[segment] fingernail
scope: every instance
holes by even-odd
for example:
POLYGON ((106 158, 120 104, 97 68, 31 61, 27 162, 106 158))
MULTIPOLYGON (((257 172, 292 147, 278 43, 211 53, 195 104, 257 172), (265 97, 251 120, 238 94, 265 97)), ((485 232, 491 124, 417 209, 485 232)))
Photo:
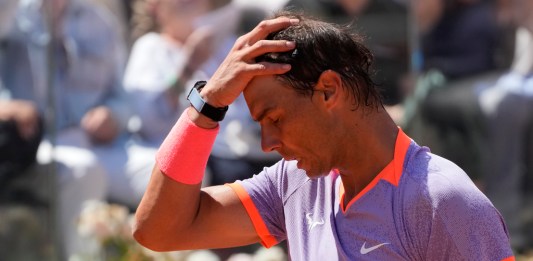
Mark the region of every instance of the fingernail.
POLYGON ((287 41, 286 44, 287 47, 295 47, 295 42, 293 41, 287 41))
POLYGON ((291 65, 289 64, 284 64, 283 66, 282 64, 282 69, 287 70, 291 68, 291 65))
POLYGON ((290 19, 290 23, 293 25, 295 25, 299 23, 299 19, 290 19))

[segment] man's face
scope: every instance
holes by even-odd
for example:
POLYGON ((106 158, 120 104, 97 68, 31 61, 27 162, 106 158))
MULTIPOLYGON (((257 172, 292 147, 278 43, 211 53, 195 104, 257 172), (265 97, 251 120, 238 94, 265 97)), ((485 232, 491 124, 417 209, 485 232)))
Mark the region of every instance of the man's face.
POLYGON ((160 0, 157 6, 156 11, 159 22, 163 27, 167 27, 172 30, 174 36, 177 36, 181 41, 185 41, 195 28, 194 27, 193 20, 208 13, 211 7, 210 5, 210 1, 204 0, 160 0))
POLYGON ((532 32, 533 32, 533 1, 529 0, 513 0, 512 3, 512 16, 516 25, 525 27, 526 28, 532 32))
POLYGON ((364 12, 366 8, 369 3, 369 0, 337 0, 337 1, 349 15, 360 15, 364 12))
POLYGON ((50 15, 56 20, 62 18, 64 14, 66 8, 69 3, 69 0, 47 0, 42 2, 44 3, 47 12, 50 15))
POLYGON ((0 1, 0 39, 6 35, 9 31, 15 19, 16 10, 18 2, 18 0, 2 0, 4 1, 0 1))
POLYGON ((333 167, 334 151, 328 143, 329 132, 328 111, 317 101, 319 94, 315 94, 311 97, 300 94, 273 76, 260 76, 254 78, 244 91, 244 95, 252 116, 261 126, 262 149, 266 152, 275 150, 282 155, 285 160, 298 160, 298 168, 305 170, 309 177, 317 177, 327 175, 333 167))
POLYGON ((444 12, 444 0, 416 0, 411 2, 413 5, 414 16, 416 17, 417 26, 419 31, 423 34, 430 32, 433 28, 438 22, 441 18, 444 12))

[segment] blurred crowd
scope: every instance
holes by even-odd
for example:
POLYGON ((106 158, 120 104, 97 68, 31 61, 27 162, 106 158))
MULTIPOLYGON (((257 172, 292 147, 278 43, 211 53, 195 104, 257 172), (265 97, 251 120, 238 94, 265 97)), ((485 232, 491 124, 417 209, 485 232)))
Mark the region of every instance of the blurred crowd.
MULTIPOLYGON (((512 245, 518 255, 533 250, 533 71, 533 0, 282 0, 271 1, 217 0, 0 0, 0 208, 18 205, 38 206, 45 210, 53 239, 54 250, 38 249, 42 256, 53 256, 65 260, 86 250, 87 246, 77 229, 84 204, 88 200, 121 204, 134 213, 148 183, 158 147, 188 104, 186 96, 196 81, 209 79, 239 36, 276 10, 289 7, 333 22, 350 25, 354 32, 361 33, 375 56, 375 79, 382 91, 386 108, 398 125, 420 144, 453 161, 465 170, 496 206, 506 221, 512 245)), ((229 108, 209 160, 204 185, 218 185, 249 177, 277 161, 280 155, 261 152, 259 125, 251 119, 242 94, 229 108)), ((222 261, 239 251, 255 252, 257 247, 214 251, 222 261)), ((0 223, 0 242, 13 241, 0 223)), ((0 247, 0 257, 18 248, 0 247)))

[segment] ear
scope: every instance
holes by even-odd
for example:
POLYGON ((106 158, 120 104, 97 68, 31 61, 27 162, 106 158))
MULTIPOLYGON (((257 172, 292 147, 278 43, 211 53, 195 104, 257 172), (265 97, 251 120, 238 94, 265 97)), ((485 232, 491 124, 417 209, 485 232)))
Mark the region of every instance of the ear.
POLYGON ((321 102, 325 103, 326 107, 331 107, 341 101, 340 96, 342 95, 343 91, 342 87, 343 85, 341 77, 338 73, 332 70, 326 70, 321 74, 315 87, 317 98, 321 99, 321 102))

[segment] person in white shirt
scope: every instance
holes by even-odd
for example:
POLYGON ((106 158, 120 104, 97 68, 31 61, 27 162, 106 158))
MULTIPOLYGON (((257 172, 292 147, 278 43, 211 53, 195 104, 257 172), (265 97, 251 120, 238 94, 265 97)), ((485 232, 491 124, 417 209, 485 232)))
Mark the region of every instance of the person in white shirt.
MULTIPOLYGON (((235 40, 242 10, 229 0, 201 0, 193 1, 171 0, 159 0, 151 1, 141 0, 135 5, 137 13, 133 21, 151 21, 151 23, 141 23, 132 29, 135 35, 141 35, 134 43, 125 72, 124 87, 131 97, 136 115, 132 127, 136 130, 136 134, 128 150, 129 159, 127 169, 133 170, 124 182, 116 182, 122 184, 122 188, 112 193, 123 201, 128 200, 130 205, 136 206, 142 197, 149 179, 147 175, 155 162, 155 152, 181 113, 189 105, 185 97, 196 81, 208 79, 227 55, 235 40)), ((210 161, 211 179, 207 178, 205 183, 224 183, 223 178, 234 180, 242 177, 234 177, 219 175, 217 170, 226 166, 241 168, 243 173, 250 176, 250 164, 279 158, 275 155, 267 155, 259 149, 259 126, 251 118, 242 95, 227 112, 225 122, 221 129, 221 136, 217 139, 210 161)))

